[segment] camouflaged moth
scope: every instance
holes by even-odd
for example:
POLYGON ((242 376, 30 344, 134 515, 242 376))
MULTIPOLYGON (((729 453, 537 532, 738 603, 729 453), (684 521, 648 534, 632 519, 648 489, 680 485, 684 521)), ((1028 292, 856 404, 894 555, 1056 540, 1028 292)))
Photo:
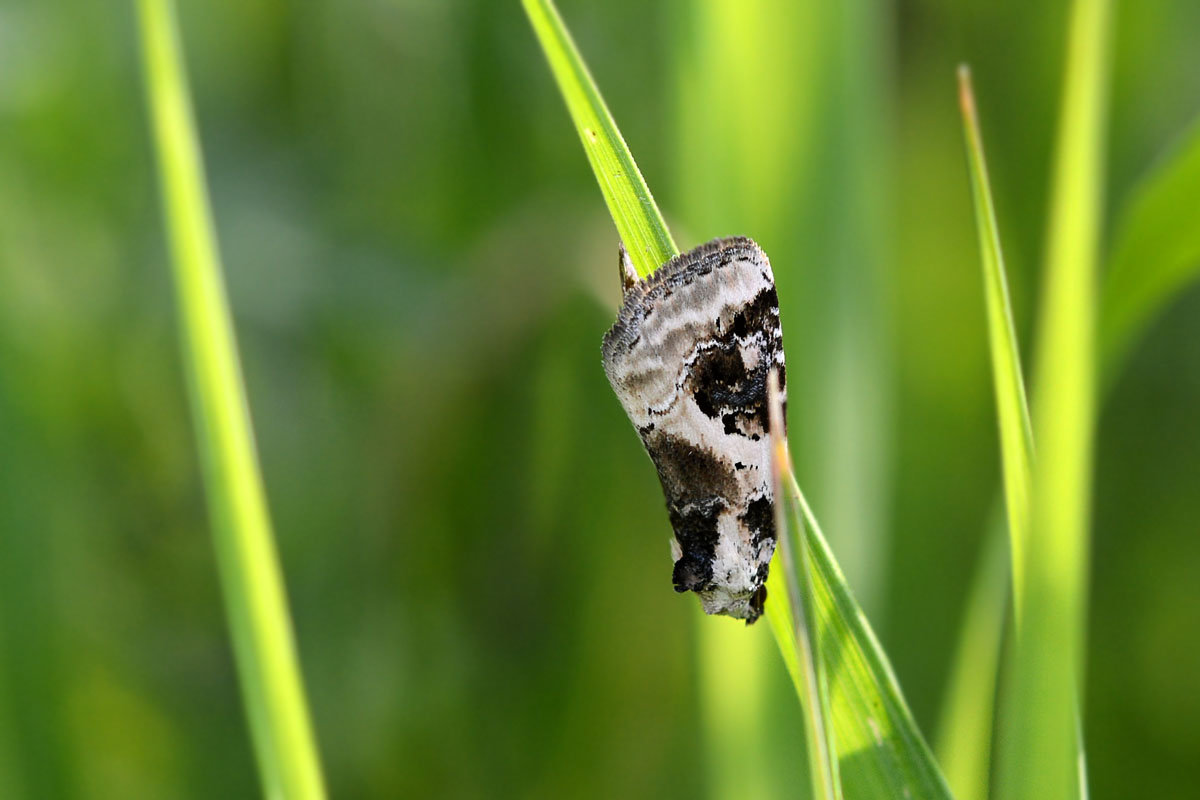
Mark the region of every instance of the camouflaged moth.
POLYGON ((729 615, 752 623, 761 615, 766 594, 765 582, 776 542, 767 395, 767 374, 776 367, 784 400, 784 358, 777 297, 769 259, 757 244, 744 236, 715 240, 670 260, 646 279, 639 280, 623 248, 619 254, 623 301, 616 322, 603 339, 602 354, 607 377, 657 469, 672 526, 673 583, 677 592, 697 592, 706 613, 729 615))

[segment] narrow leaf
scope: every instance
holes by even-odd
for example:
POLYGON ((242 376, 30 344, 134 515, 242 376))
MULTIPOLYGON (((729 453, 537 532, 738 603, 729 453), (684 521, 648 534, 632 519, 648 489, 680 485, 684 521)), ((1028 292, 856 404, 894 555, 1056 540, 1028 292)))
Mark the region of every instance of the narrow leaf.
POLYGON ((995 519, 988 529, 980 559, 972 579, 938 725, 935 752, 957 800, 987 800, 990 781, 997 681, 1009 595, 1009 565, 1005 522, 997 504, 995 519))
POLYGON ((1018 609, 1024 597, 1024 563, 1029 521, 1033 440, 1018 344, 1012 314, 1004 262, 969 71, 965 65, 959 68, 959 94, 980 249, 995 397, 1001 447, 1002 467, 1013 564, 1014 599, 1018 609))
POLYGON ((647 186, 628 148, 557 10, 551 0, 523 0, 523 4, 578 131, 584 148, 619 234, 639 275, 645 278, 679 252, 647 186))
POLYGON ((282 578, 270 524, 223 281, 173 6, 170 0, 139 0, 141 40, 153 137, 157 151, 165 216, 172 246, 176 293, 190 396, 206 487, 214 542, 239 673, 265 794, 273 798, 324 798, 323 781, 306 703, 282 578))
POLYGON ((775 514, 779 559, 775 571, 783 575, 787 602, 779 604, 777 612, 768 611, 772 618, 772 632, 784 637, 778 641, 782 650, 793 652, 801 673, 795 685, 803 708, 812 797, 827 800, 840 800, 842 794, 834 736, 829 724, 831 715, 826 670, 817 649, 819 638, 811 582, 799 578, 810 574, 810 562, 804 524, 799 508, 798 491, 784 434, 783 412, 777 371, 772 370, 768 377, 768 400, 772 448, 772 476, 776 500, 775 514), (777 615, 781 619, 778 625, 774 619, 777 615))
POLYGON ((1104 180, 1102 171, 1109 60, 1108 49, 1110 6, 1107 0, 1075 0, 1071 17, 1049 222, 1049 240, 1038 332, 1033 419, 1038 455, 1034 470, 1030 532, 1022 553, 1023 596, 1016 604, 1014 657, 1002 714, 1004 730, 999 787, 1006 798, 1077 798, 1087 793, 1080 770, 1079 699, 1084 634, 1090 517, 1090 486, 1095 415, 1096 273, 1104 180))
MULTIPOLYGON (((838 756, 840 782, 846 797, 866 800, 890 798, 951 798, 951 793, 903 697, 889 661, 849 589, 805 497, 792 476, 785 476, 784 495, 798 504, 811 558, 808 575, 815 625, 811 628, 828 682, 830 721, 838 756)), ((795 617, 778 555, 768 577, 767 615, 798 693, 803 692, 803 661, 793 644, 795 640, 790 631, 795 617)))
MULTIPOLYGON (((1024 600, 1023 565, 1029 526, 1033 442, 1019 351, 1012 315, 1003 256, 969 70, 965 65, 959 67, 959 96, 980 251, 1006 505, 1015 603, 1024 600)), ((952 669, 938 737, 938 752, 951 786, 959 798, 986 798, 989 786, 997 672, 1007 597, 1005 583, 1009 571, 1003 544, 1003 532, 997 524, 988 534, 986 552, 973 581, 962 633, 952 669)))
POLYGON ((1197 222, 1197 211, 1200 207, 1200 125, 1198 121, 1174 152, 1152 171, 1131 196, 1120 216, 1102 295, 1100 327, 1100 356, 1103 377, 1112 380, 1125 357, 1156 313, 1200 275, 1200 226, 1197 222))

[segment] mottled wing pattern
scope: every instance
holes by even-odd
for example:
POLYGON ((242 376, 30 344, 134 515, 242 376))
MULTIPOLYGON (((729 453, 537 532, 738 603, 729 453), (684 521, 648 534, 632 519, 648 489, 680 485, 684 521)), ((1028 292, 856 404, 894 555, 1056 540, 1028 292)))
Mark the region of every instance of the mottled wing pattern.
POLYGON ((778 368, 781 389, 784 385, 784 360, 777 297, 769 260, 755 242, 743 236, 716 240, 672 259, 648 278, 627 286, 617 321, 603 340, 603 360, 608 379, 657 468, 673 530, 674 584, 677 591, 696 591, 708 614, 725 614, 752 622, 761 614, 768 566, 775 547, 774 502, 771 476, 766 385, 769 369, 778 368))

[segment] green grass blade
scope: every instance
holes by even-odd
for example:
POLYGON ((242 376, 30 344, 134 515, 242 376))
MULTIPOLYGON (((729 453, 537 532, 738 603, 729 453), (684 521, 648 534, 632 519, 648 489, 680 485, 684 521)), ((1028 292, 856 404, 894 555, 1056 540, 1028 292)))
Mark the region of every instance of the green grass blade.
MULTIPOLYGON (((796 501, 801 512, 810 558, 808 576, 813 608, 815 647, 828 679, 829 721, 838 756, 840 781, 847 798, 948 798, 952 796, 939 769, 906 704, 888 660, 847 585, 814 515, 793 476, 785 485, 784 492, 796 501)), ((778 556, 768 579, 767 615, 798 693, 803 691, 802 659, 796 650, 790 628, 795 617, 778 556)))
POLYGON ((783 0, 676 0, 674 100, 678 108, 674 211, 700 239, 737 232, 752 234, 773 258, 781 306, 788 318, 783 331, 789 359, 805 366, 809 391, 790 400, 792 440, 805 444, 796 451, 797 467, 829 527, 835 549, 860 602, 873 613, 886 591, 890 529, 888 522, 890 396, 888 342, 890 248, 886 222, 890 184, 886 89, 890 35, 888 9, 882 0, 848 3, 783 0), (754 42, 752 47, 729 46, 731 42, 754 42))
POLYGON ((697 606, 694 610, 695 669, 701 724, 699 733, 703 744, 702 762, 706 797, 715 800, 739 798, 768 798, 781 795, 773 772, 772 753, 759 735, 770 718, 770 703, 776 698, 764 690, 775 655, 768 631, 749 629, 737 620, 709 617, 697 606), (756 735, 747 737, 747 731, 755 731, 756 735))
POLYGON ((1100 327, 1101 374, 1110 381, 1139 336, 1159 309, 1200 275, 1200 226, 1197 222, 1197 210, 1200 206, 1200 123, 1196 123, 1176 150, 1147 176, 1126 204, 1121 214, 1102 293, 1100 327))
POLYGON ((934 751, 957 800, 986 800, 989 788, 997 681, 1009 594, 1009 549, 1005 546, 1006 524, 997 504, 996 516, 986 535, 983 552, 972 580, 958 642, 945 692, 934 751))
POLYGON ((840 800, 842 796, 836 745, 829 721, 831 715, 826 671, 818 650, 819 640, 813 637, 818 629, 811 583, 801 577, 810 574, 810 561, 804 523, 800 510, 799 491, 791 464, 784 432, 783 414, 777 373, 773 370, 768 377, 768 399, 772 447, 772 473, 776 500, 775 513, 779 558, 774 572, 783 574, 787 602, 771 607, 771 626, 781 650, 793 654, 799 668, 799 679, 792 673, 804 713, 811 793, 813 799, 840 800))
POLYGON ((628 148, 557 10, 551 0, 523 0, 523 4, 578 131, 584 148, 619 234, 639 275, 644 278, 679 252, 647 186, 628 148))
MULTIPOLYGON (((959 97, 980 250, 1003 475, 1012 568, 1014 603, 1024 598, 1023 564, 1029 530, 1033 443, 1017 339, 1013 322, 1003 256, 969 70, 963 65, 959 70, 959 97)), ((1007 595, 1005 584, 1008 574, 1002 531, 989 531, 985 555, 973 583, 939 728, 937 750, 951 786, 960 799, 987 797, 990 774, 994 700, 1007 595)))
MULTIPOLYGON (((951 794, 903 698, 889 662, 852 595, 794 476, 785 443, 776 439, 773 463, 776 468, 778 549, 768 579, 767 618, 804 709, 813 797, 823 798, 847 796, 858 798, 951 798, 951 794)), ((772 431, 782 430, 782 410, 773 402, 772 431)))
POLYGON ((1076 0, 1072 11, 1054 177, 1034 387, 1033 421, 1038 453, 1034 471, 1030 534, 1023 554, 1024 598, 1016 605, 1014 658, 1002 715, 1005 734, 999 788, 1010 798, 1076 798, 1086 793, 1080 765, 1083 750, 1079 730, 1079 693, 1085 625, 1086 574, 1088 565, 1093 426, 1095 417, 1096 273, 1104 182, 1102 168, 1107 94, 1109 3, 1105 0, 1076 0))
POLYGON ((168 0, 139 0, 140 26, 148 103, 158 158, 164 209, 172 251, 186 372, 204 474, 216 552, 241 682, 265 793, 272 798, 322 798, 324 794, 321 772, 305 699, 281 573, 271 531, 210 212, 197 133, 193 119, 173 3, 168 0))
MULTIPOLYGON (((1099 337, 1100 373, 1109 387, 1127 354, 1155 314, 1200 274, 1200 228, 1194 224, 1194 209, 1200 202, 1200 125, 1194 125, 1179 146, 1144 179, 1123 210, 1100 302, 1099 337)), ((938 755, 951 785, 960 798, 982 797, 986 787, 992 713, 987 705, 994 694, 995 660, 998 654, 1005 606, 1004 579, 1009 567, 1003 558, 999 532, 989 533, 987 552, 972 584, 971 595, 939 729, 938 755)), ((979 144, 972 165, 972 180, 985 263, 989 257, 984 234, 996 241, 994 263, 1001 263, 977 123, 967 121, 977 129, 968 131, 968 149, 973 137, 979 144), (988 206, 986 215, 979 206, 981 187, 988 206)), ((994 323, 993 303, 989 302, 989 321, 994 323)), ((975 118, 972 101, 970 119, 975 118)))
POLYGON ((995 398, 1001 447, 1002 466, 1013 566, 1014 601, 1019 612, 1024 596, 1024 555, 1027 548, 1033 456, 1033 437, 1027 404, 1020 355, 1012 314, 1002 251, 969 71, 964 65, 959 70, 959 95, 981 255, 995 398))

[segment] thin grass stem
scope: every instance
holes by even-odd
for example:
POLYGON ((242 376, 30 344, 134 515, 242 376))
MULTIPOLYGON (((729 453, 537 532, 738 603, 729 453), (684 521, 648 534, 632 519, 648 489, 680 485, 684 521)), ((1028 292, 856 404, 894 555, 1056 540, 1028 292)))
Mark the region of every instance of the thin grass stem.
POLYGON ((211 216, 197 132, 192 112, 174 6, 170 0, 139 0, 141 43, 153 138, 157 152, 164 211, 171 247, 185 368, 206 488, 216 554, 241 684, 265 794, 270 798, 309 799, 324 798, 323 781, 300 672, 280 567, 271 529, 211 216))

